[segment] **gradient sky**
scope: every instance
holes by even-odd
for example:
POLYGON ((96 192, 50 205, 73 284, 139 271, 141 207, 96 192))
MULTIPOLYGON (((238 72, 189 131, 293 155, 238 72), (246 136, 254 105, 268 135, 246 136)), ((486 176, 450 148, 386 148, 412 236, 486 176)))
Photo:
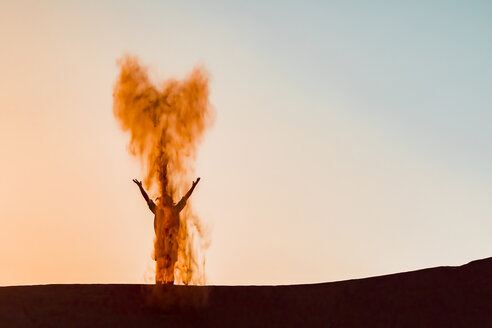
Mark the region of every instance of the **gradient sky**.
POLYGON ((115 61, 125 53, 136 54, 151 70, 153 78, 182 77, 197 64, 204 64, 211 73, 211 100, 217 112, 217 122, 202 144, 196 166, 201 181, 191 200, 210 229, 212 243, 207 253, 207 275, 209 284, 277 284, 331 281, 363 277, 441 265, 457 265, 492 255, 492 92, 492 19, 492 4, 488 1, 319 1, 176 2, 154 1, 2 1, 0 8, 0 285, 59 283, 152 283, 152 216, 131 178, 142 178, 139 163, 126 152, 128 136, 121 132, 112 114, 112 88, 119 72, 115 61))

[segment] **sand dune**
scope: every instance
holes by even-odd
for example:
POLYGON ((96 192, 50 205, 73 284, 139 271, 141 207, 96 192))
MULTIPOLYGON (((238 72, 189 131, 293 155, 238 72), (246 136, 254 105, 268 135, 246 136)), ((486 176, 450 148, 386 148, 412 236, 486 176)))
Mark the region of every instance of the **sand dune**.
POLYGON ((163 287, 157 290, 151 285, 49 285, 0 287, 0 327, 181 327, 185 326, 206 327, 418 327, 492 327, 492 257, 457 267, 440 267, 370 278, 318 284, 279 286, 208 286, 204 287, 182 286, 163 287))

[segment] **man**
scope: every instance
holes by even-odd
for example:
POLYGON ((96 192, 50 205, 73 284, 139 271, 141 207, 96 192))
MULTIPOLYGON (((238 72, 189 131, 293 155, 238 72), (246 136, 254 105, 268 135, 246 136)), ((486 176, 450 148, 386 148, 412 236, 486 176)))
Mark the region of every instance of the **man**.
POLYGON ((166 194, 161 197, 156 199, 157 204, 150 199, 142 186, 142 182, 134 178, 133 181, 139 188, 150 209, 154 215, 154 228, 156 236, 154 244, 154 259, 156 262, 156 283, 167 284, 172 284, 174 281, 174 267, 177 260, 178 250, 179 215, 201 178, 197 178, 197 180, 193 182, 191 187, 178 203, 174 204, 170 196, 166 194))

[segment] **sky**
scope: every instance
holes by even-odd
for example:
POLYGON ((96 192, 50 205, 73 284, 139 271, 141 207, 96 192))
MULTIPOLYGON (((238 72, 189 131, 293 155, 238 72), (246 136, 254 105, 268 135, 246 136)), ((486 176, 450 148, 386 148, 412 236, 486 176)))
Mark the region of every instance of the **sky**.
POLYGON ((458 265, 492 255, 492 128, 491 3, 487 1, 242 1, 50 1, 1 0, 0 9, 0 285, 64 283, 152 283, 153 217, 131 179, 143 177, 139 163, 127 151, 128 136, 121 131, 112 113, 112 90, 118 74, 117 60, 127 53, 138 56, 156 82, 170 77, 182 78, 197 65, 204 65, 210 73, 210 98, 217 114, 214 127, 206 134, 196 161, 196 175, 203 178, 192 197, 193 205, 208 228, 212 243, 207 251, 206 283, 228 285, 313 283, 351 279, 444 265, 458 265))

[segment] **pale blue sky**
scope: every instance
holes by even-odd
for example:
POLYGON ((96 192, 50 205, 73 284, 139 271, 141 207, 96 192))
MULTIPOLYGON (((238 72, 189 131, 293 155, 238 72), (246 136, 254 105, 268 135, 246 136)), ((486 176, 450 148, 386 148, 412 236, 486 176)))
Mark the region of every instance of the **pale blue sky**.
POLYGON ((0 284, 75 282, 142 282, 151 264, 152 218, 130 180, 142 174, 125 149, 127 137, 120 132, 112 114, 112 88, 117 76, 116 60, 127 51, 140 57, 155 79, 183 76, 197 64, 204 64, 211 73, 211 99, 217 111, 217 122, 205 139, 197 163, 197 174, 203 178, 192 201, 210 227, 212 244, 207 254, 207 273, 210 284, 270 284, 332 281, 442 265, 454 265, 492 255, 492 154, 492 94, 492 44, 492 5, 484 1, 410 1, 402 3, 378 1, 300 2, 220 2, 96 1, 88 2, 54 1, 5 1, 0 4, 0 72, 0 144, 2 148, 0 202, 0 284))

